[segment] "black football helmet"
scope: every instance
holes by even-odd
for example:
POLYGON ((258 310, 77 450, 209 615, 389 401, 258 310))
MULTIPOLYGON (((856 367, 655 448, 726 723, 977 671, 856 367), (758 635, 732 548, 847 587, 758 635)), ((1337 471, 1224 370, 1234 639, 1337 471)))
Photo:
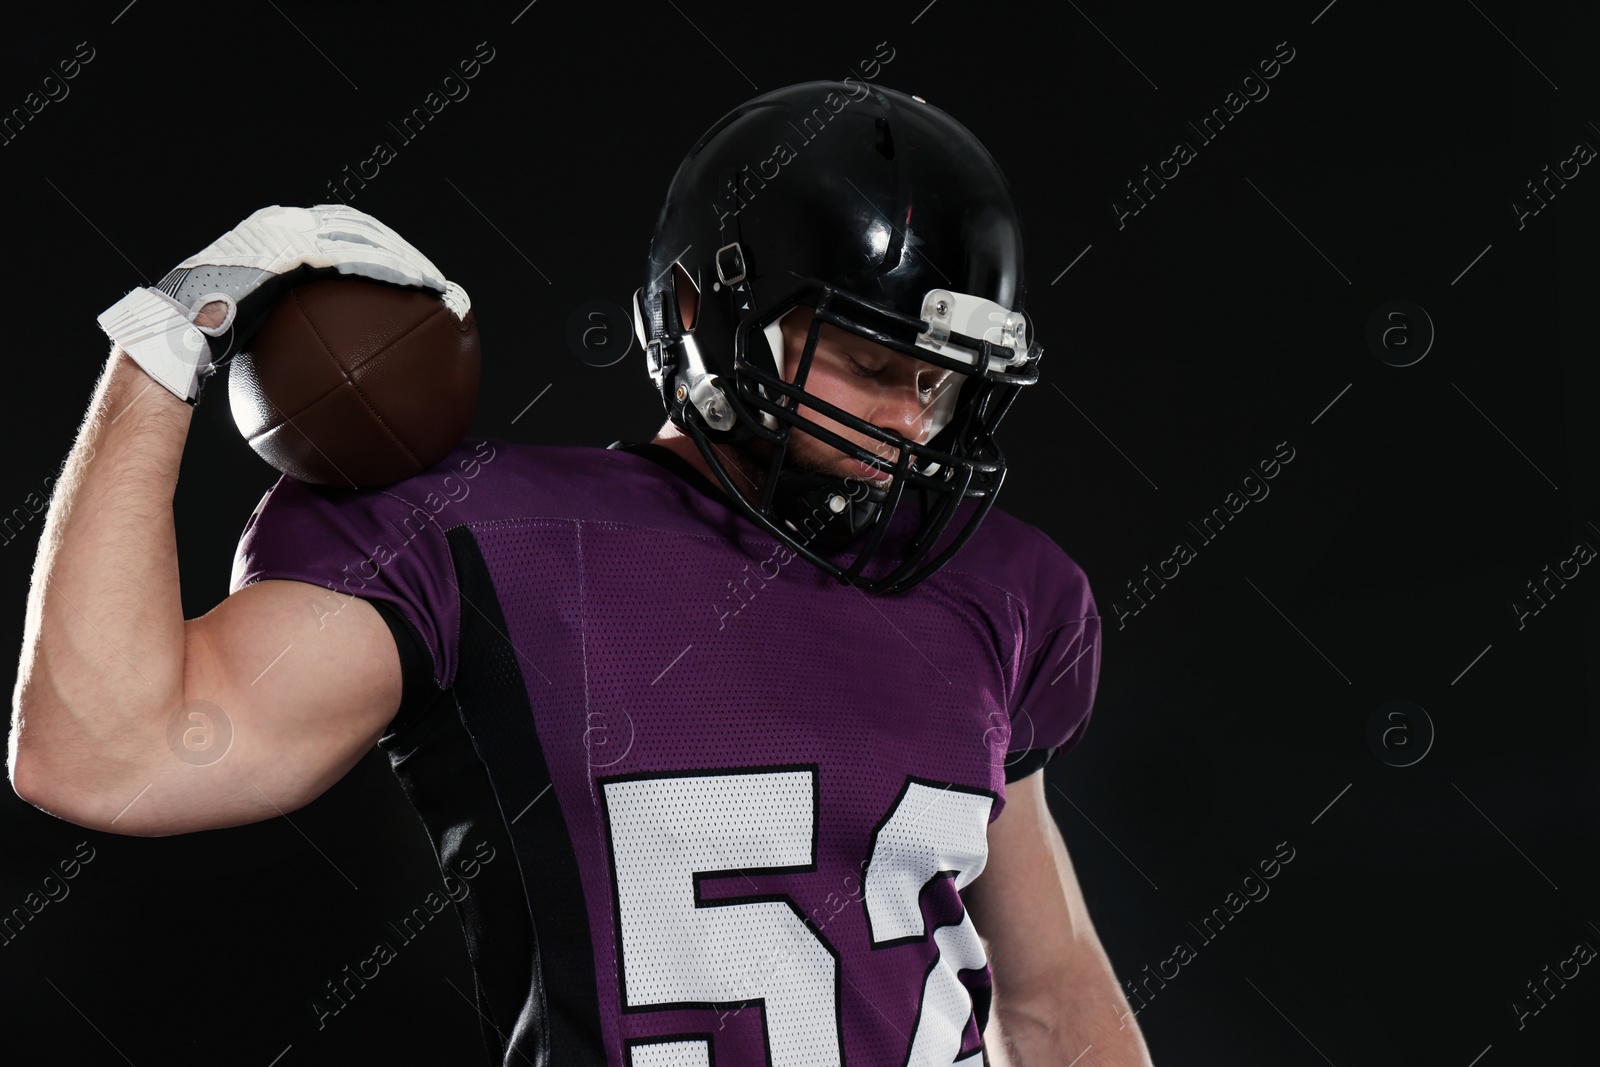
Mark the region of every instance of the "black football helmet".
POLYGON ((938 570, 976 530, 1001 490, 1007 462, 993 435, 1020 387, 1037 382, 1040 351, 1024 314, 1023 238, 1008 184, 992 156, 965 126, 920 98, 864 82, 811 81, 774 90, 740 105, 713 125, 690 150, 671 182, 650 246, 648 280, 632 298, 636 331, 671 422, 690 436, 738 510, 826 572, 871 594, 904 592, 938 570), (933 404, 932 433, 924 445, 808 394, 805 385, 823 322, 952 372, 933 404), (886 484, 804 470, 784 461, 796 427, 862 463, 894 475, 886 484), (781 317, 802 303, 815 311, 793 384, 784 380, 781 317), (910 497, 920 516, 886 555, 898 565, 872 578, 865 573, 895 514, 910 497), (754 504, 737 489, 715 445, 732 445, 765 471, 754 504), (874 442, 868 450, 804 416, 818 412, 874 442), (958 535, 930 562, 928 557, 966 501, 973 502, 958 535), (825 557, 862 541, 848 568, 825 557), (696 308, 688 329, 681 308, 696 308))

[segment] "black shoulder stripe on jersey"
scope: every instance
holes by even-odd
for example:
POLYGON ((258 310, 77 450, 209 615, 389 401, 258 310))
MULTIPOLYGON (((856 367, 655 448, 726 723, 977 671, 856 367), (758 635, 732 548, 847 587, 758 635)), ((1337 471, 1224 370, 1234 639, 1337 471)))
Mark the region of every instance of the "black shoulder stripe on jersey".
POLYGON ((434 678, 434 666, 431 653, 415 626, 398 607, 387 601, 369 598, 369 602, 389 626, 397 647, 402 670, 403 694, 398 711, 387 732, 401 730, 431 707, 441 692, 434 678))
POLYGON ((527 684, 493 581, 471 528, 462 525, 446 531, 462 601, 460 661, 455 682, 460 724, 469 732, 479 763, 495 794, 482 810, 493 815, 516 851, 499 873, 510 872, 518 881, 520 919, 502 908, 475 934, 482 942, 481 960, 520 972, 518 986, 501 986, 502 993, 518 988, 523 1014, 511 1017, 512 1046, 505 1051, 504 1064, 548 1063, 565 1067, 605 1067, 590 923, 576 856, 537 732, 527 684), (528 950, 506 938, 526 929, 528 950))
POLYGON ((1026 750, 1013 754, 1008 754, 1005 770, 1005 779, 1007 783, 1018 781, 1041 769, 1049 762, 1056 752, 1055 748, 1038 748, 1026 750))
POLYGON ((442 870, 468 888, 456 905, 474 974, 482 1040, 494 1066, 543 1062, 603 1066, 588 922, 575 859, 556 803, 537 805, 516 822, 517 831, 532 830, 539 847, 541 885, 526 885, 503 809, 508 799, 496 793, 495 783, 510 774, 518 790, 542 791, 549 781, 521 678, 486 665, 515 662, 502 636, 507 628, 475 542, 463 527, 464 543, 448 535, 465 599, 477 608, 462 614, 461 657, 454 688, 442 690, 434 683, 432 656, 413 623, 393 604, 371 600, 394 634, 405 684, 400 710, 379 743, 430 837, 442 870), (496 776, 480 752, 498 753, 496 776), (483 716, 492 712, 508 721, 486 727, 483 716), (530 909, 541 916, 537 931, 530 909))
POLYGON ((498 811, 489 779, 457 714, 454 690, 443 690, 402 727, 393 728, 379 740, 402 787, 423 824, 436 853, 442 873, 466 888, 464 897, 452 893, 476 983, 476 1007, 488 1064, 512 1063, 507 1044, 529 990, 528 961, 534 957, 533 935, 511 844, 498 811), (484 953, 485 931, 491 932, 494 948, 484 953))

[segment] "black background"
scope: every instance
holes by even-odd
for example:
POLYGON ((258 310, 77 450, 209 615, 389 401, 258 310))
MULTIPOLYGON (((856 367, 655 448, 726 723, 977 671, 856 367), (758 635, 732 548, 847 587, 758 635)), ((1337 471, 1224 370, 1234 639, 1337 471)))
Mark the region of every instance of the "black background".
MULTIPOLYGON (((648 438, 662 419, 637 352, 604 369, 584 363, 565 341, 569 317, 588 300, 625 302, 642 278, 653 217, 681 154, 715 118, 759 90, 850 74, 885 41, 895 54, 875 79, 946 109, 989 146, 1011 179, 1029 239, 1029 309, 1045 347, 1044 380, 1014 405, 1001 437, 1013 464, 1000 506, 1046 529, 1090 574, 1106 623, 1098 710, 1083 745, 1049 769, 1050 794, 1103 942, 1121 978, 1144 978, 1184 940, 1198 953, 1139 1013, 1156 1064, 1571 1064, 1600 1040, 1600 972, 1591 964, 1520 1028, 1512 1003, 1581 941, 1600 948, 1594 711, 1598 578, 1586 570, 1519 630, 1511 601, 1582 539, 1599 547, 1592 319, 1599 177, 1592 162, 1520 227, 1511 203, 1581 140, 1600 148, 1593 35, 1570 9, 1486 0, 1456 4, 1033 5, 956 0, 756 6, 708 0, 420 5, 251 2, 210 7, 115 0, 5 32, 0 109, 10 110, 84 40, 95 56, 0 154, 6 216, 8 397, 0 512, 41 491, 68 453, 107 349, 94 315, 265 204, 327 202, 327 183, 387 139, 400 151, 350 202, 393 225, 472 294, 485 344, 484 383, 472 433, 538 443, 596 445, 648 438), (1438 336, 1421 362, 1393 367, 1366 343, 1368 316, 1396 298, 1424 307, 1438 336), (1419 763, 1388 766, 1366 741, 1373 710, 1397 698, 1423 707, 1437 734, 1419 763), (409 145, 388 129, 485 40, 495 57, 409 145), (1296 456, 1210 545, 1189 529, 1285 440, 1296 456), (1189 129, 1282 42, 1295 56, 1211 144, 1189 129), (1193 928, 1283 841, 1295 858, 1212 942, 1193 928), (1185 138, 1198 156, 1120 228, 1111 201, 1185 138), (1136 615, 1126 585, 1183 539, 1199 554, 1136 615)), ((82 831, 1 794, 0 912, 8 913, 85 839, 96 856, 0 953, 7 1061, 72 1064, 470 1062, 478 1046, 460 927, 436 923, 320 1031, 309 1002, 441 881, 420 825, 376 754, 310 806, 268 823, 159 840, 82 831)), ((276 474, 240 440, 219 382, 197 408, 175 501, 186 617, 204 614, 224 596, 238 532, 276 474)), ((1 643, 17 648, 41 513, 0 546, 1 643)))

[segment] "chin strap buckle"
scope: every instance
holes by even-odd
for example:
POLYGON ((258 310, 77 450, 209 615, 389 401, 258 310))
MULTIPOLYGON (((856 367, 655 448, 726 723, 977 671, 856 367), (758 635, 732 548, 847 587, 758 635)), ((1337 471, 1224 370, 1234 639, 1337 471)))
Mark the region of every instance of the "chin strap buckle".
POLYGON ((844 548, 861 537, 870 529, 887 494, 887 489, 874 487, 863 481, 844 479, 812 471, 793 469, 786 465, 779 471, 774 489, 774 508, 783 523, 805 547, 829 551, 844 548))

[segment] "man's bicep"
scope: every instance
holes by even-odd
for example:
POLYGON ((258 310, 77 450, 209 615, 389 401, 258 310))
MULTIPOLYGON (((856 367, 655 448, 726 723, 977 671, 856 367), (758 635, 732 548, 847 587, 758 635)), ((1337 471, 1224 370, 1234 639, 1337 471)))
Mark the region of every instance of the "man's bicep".
POLYGON ((246 823, 295 810, 319 796, 368 751, 401 704, 402 674, 395 638, 371 602, 298 581, 267 580, 237 590, 205 616, 185 622, 189 637, 185 676, 185 703, 212 720, 204 725, 226 749, 223 753, 174 754, 191 769, 168 783, 165 801, 151 806, 165 812, 163 833, 246 823))

